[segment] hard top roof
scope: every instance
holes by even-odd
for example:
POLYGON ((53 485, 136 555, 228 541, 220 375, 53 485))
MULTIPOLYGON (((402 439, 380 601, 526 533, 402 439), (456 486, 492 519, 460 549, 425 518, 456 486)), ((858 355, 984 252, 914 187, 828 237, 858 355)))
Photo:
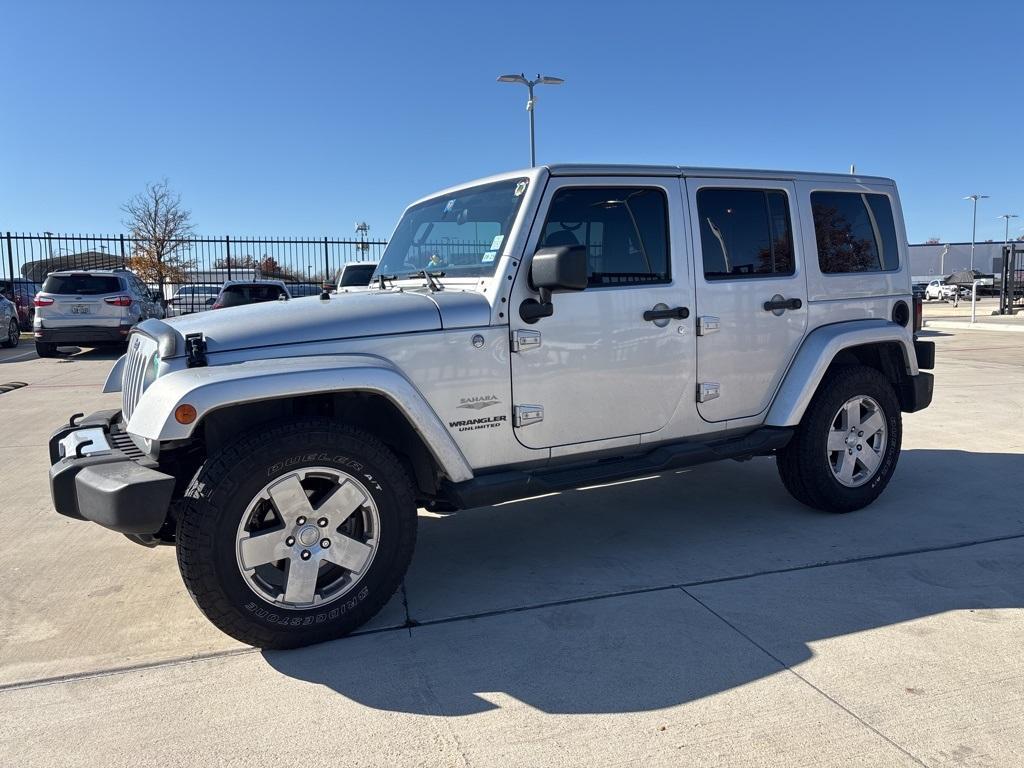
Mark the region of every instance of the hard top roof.
POLYGON ((857 174, 751 169, 696 167, 668 165, 616 164, 552 164, 545 166, 553 176, 639 176, 753 178, 788 179, 803 179, 894 184, 890 178, 857 174))

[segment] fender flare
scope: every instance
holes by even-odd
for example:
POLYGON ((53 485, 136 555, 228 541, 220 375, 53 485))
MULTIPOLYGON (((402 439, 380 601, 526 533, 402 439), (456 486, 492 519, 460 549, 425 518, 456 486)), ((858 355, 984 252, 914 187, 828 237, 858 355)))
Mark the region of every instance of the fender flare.
POLYGON ((769 426, 790 427, 798 425, 806 409, 817 390, 830 364, 843 349, 882 343, 898 343, 902 350, 907 376, 915 376, 919 373, 912 334, 909 329, 887 320, 874 319, 841 322, 820 327, 808 334, 793 360, 767 414, 765 424, 769 426))
POLYGON ((128 432, 153 441, 187 440, 207 415, 219 409, 240 404, 305 395, 345 392, 367 392, 384 396, 401 412, 421 438, 445 475, 454 483, 472 479, 473 472, 461 451, 439 418, 413 383, 389 361, 368 355, 330 355, 257 360, 234 364, 192 368, 169 373, 159 378, 147 388, 132 414, 127 426, 128 432), (181 424, 173 417, 177 406, 188 403, 197 410, 197 418, 190 424, 181 424))

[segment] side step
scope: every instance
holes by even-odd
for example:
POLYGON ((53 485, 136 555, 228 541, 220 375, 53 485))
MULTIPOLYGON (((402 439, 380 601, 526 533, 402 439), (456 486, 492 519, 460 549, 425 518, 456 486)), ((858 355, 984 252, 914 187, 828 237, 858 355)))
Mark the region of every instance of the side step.
POLYGON ((485 506, 522 498, 575 488, 586 485, 619 480, 730 458, 740 458, 769 454, 787 444, 792 435, 792 429, 765 427, 741 437, 709 443, 684 442, 659 446, 648 453, 566 467, 545 468, 536 470, 512 470, 480 475, 461 483, 447 483, 442 487, 440 497, 460 509, 485 506))

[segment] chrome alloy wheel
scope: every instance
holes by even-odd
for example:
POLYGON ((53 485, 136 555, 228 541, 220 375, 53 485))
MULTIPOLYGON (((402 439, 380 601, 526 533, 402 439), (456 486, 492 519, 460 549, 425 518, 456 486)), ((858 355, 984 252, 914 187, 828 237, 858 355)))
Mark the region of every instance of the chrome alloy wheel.
POLYGON ((846 401, 836 414, 832 422, 827 441, 827 454, 830 467, 835 478, 844 486, 854 488, 865 484, 877 473, 886 449, 888 432, 884 413, 876 400, 867 396, 856 396, 846 401))
POLYGON ((236 556, 239 569, 250 589, 267 602, 291 608, 303 608, 326 605, 347 594, 370 565, 377 551, 380 519, 376 504, 366 488, 353 476, 339 469, 327 467, 307 467, 283 476, 267 484, 251 501, 242 516, 236 535, 236 556))

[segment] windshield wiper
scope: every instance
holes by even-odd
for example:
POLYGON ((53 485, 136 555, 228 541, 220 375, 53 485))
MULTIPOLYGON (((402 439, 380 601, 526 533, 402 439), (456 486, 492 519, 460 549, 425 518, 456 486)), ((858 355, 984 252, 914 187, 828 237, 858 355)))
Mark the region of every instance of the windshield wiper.
POLYGON ((445 276, 445 272, 434 272, 432 273, 426 270, 420 270, 416 273, 416 276, 424 278, 427 282, 429 287, 432 292, 437 292, 443 290, 443 286, 435 278, 442 278, 445 276))
POLYGON ((443 290, 443 285, 437 281, 437 278, 443 278, 446 272, 430 272, 426 270, 417 270, 419 271, 399 274, 380 274, 376 277, 379 289, 383 290, 387 288, 385 281, 395 281, 402 278, 406 279, 419 277, 427 281, 428 288, 433 292, 437 292, 443 290))

